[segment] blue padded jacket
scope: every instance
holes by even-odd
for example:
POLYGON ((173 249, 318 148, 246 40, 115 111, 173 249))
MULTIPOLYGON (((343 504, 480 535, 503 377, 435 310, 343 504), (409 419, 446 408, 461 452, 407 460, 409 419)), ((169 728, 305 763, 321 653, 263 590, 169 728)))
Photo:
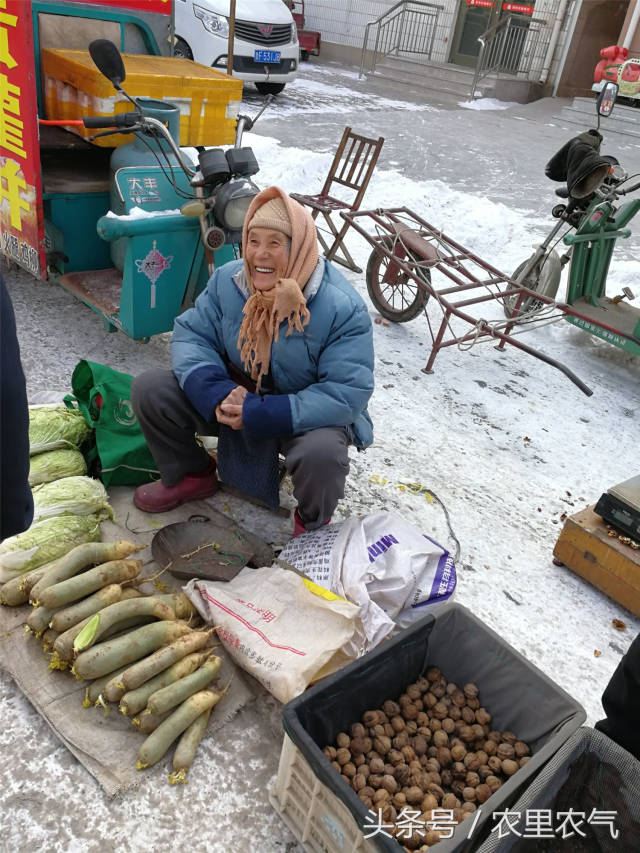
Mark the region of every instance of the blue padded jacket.
MULTIPOLYGON (((243 406, 243 427, 248 433, 268 437, 297 435, 315 428, 345 426, 352 442, 360 450, 370 445, 373 438, 372 424, 366 407, 374 387, 373 369, 374 363, 371 321, 364 301, 342 275, 323 258, 303 289, 311 319, 302 332, 287 333, 287 321, 281 323, 278 340, 272 343, 270 370, 276 393, 262 394, 248 393, 243 406)), ((215 408, 237 384, 228 376, 228 363, 243 371, 237 340, 249 291, 244 274, 242 261, 233 261, 217 269, 193 307, 176 318, 171 344, 172 365, 181 387, 194 407, 207 422, 213 421, 215 408)))

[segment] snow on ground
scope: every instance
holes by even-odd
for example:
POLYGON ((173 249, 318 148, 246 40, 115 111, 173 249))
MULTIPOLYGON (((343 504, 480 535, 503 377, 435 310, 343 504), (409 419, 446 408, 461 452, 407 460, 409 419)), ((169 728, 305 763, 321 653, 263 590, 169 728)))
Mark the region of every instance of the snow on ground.
MULTIPOLYGON (((638 472, 638 360, 566 324, 545 326, 524 339, 570 367, 594 390, 587 398, 558 371, 510 346, 502 353, 486 343, 466 349, 452 347, 439 353, 431 376, 421 372, 430 351, 427 318, 421 316, 402 326, 375 321, 376 385, 370 408, 375 427, 375 444, 364 454, 353 453, 351 473, 337 517, 394 509, 451 550, 460 542, 457 598, 585 706, 590 724, 602 715, 600 696, 613 670, 640 627, 640 621, 567 569, 552 565, 551 554, 565 517, 596 501, 603 490, 638 472), (615 631, 612 618, 625 620, 627 631, 615 631)), ((269 853, 293 849, 292 837, 269 806, 265 788, 276 769, 280 746, 276 710, 261 703, 246 709, 205 746, 185 790, 168 789, 159 773, 120 800, 108 801, 5 675, 0 682, 0 740, 5 756, 0 782, 5 792, 2 823, 8 848, 29 849, 158 851, 168 849, 176 837, 189 837, 189 849, 222 852, 259 850, 269 853)), ((549 186, 509 173, 508 204, 492 195, 505 164, 492 163, 496 148, 484 139, 483 111, 469 114, 448 106, 450 123, 465 130, 466 147, 437 129, 444 116, 425 101, 407 107, 426 116, 409 129, 403 124, 405 101, 383 102, 362 85, 353 71, 331 66, 309 66, 278 104, 276 118, 245 137, 260 161, 259 185, 278 184, 286 190, 312 192, 321 186, 334 150, 312 135, 302 144, 298 138, 313 112, 336 142, 352 112, 362 121, 372 110, 387 116, 386 160, 377 167, 366 197, 366 207, 406 205, 505 272, 514 269, 548 229, 549 186), (477 158, 477 173, 473 179, 419 170, 403 144, 394 146, 394 135, 455 163, 477 158)), ((71 371, 79 358, 89 357, 133 374, 168 361, 168 334, 143 345, 105 332, 100 319, 51 282, 35 284, 26 275, 13 273, 8 280, 17 313, 30 399, 52 399, 69 391, 71 371)), ((621 246, 609 276, 612 293, 637 281, 637 237, 621 246)), ((509 121, 509 148, 516 152, 551 130, 520 115, 509 121)), ((359 264, 365 268, 370 246, 352 231, 347 242, 359 264)), ((373 320, 380 320, 366 293, 364 274, 345 273, 367 301, 373 320)), ((240 524, 257 515, 250 508, 243 517, 237 500, 233 507, 240 524)), ((621 137, 620 147, 637 160, 637 147, 621 137)), ((441 320, 436 306, 428 307, 432 324, 441 320)), ((261 533, 270 522, 266 511, 260 517, 261 533)), ((244 92, 249 105, 256 105, 255 94, 244 92)))
POLYGON ((472 101, 462 101, 458 102, 458 106, 462 108, 476 110, 504 110, 509 108, 515 106, 515 102, 505 102, 492 98, 479 98, 472 101))

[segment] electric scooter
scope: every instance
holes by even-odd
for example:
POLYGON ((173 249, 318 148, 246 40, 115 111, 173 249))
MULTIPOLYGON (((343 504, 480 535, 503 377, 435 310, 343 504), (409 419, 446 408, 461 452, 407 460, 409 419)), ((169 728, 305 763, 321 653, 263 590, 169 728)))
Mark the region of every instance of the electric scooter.
MULTIPOLYGON (((569 266, 564 302, 582 316, 565 315, 569 322, 633 354, 640 355, 640 309, 630 304, 635 294, 626 286, 621 293, 610 296, 606 293, 607 276, 616 241, 631 235, 628 225, 640 208, 640 197, 620 203, 624 197, 640 189, 640 181, 630 184, 627 173, 614 157, 599 157, 600 137, 599 132, 600 116, 608 116, 613 108, 618 90, 617 84, 608 81, 597 98, 598 129, 576 138, 575 142, 589 136, 593 151, 586 145, 583 159, 575 145, 573 168, 577 177, 572 186, 570 173, 566 185, 556 190, 556 194, 567 202, 555 205, 551 214, 558 222, 531 256, 517 267, 512 277, 515 282, 547 298, 542 300, 518 290, 502 299, 506 317, 522 325, 532 320, 549 306, 548 299, 556 299, 564 266, 569 266), (555 248, 560 238, 568 248, 560 255, 555 248)), ((553 171, 553 160, 547 165, 547 174, 553 171)), ((571 156, 570 147, 566 153, 571 156)))

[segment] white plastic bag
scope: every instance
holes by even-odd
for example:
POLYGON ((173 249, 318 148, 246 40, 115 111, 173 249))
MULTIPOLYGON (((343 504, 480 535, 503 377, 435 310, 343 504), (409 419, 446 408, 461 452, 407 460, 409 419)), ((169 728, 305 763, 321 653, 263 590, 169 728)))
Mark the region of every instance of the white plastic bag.
POLYGON ((235 661, 256 678, 280 701, 285 703, 301 693, 310 683, 337 670, 350 660, 342 650, 360 625, 359 607, 336 596, 294 573, 275 566, 257 569, 245 568, 229 582, 191 580, 184 590, 205 620, 218 627, 218 635, 235 661))
POLYGON ((456 583, 456 571, 452 557, 444 548, 400 516, 390 512, 381 512, 330 525, 291 540, 280 554, 280 558, 339 595, 361 606, 364 636, 354 636, 352 643, 345 651, 355 656, 374 647, 398 626, 402 627, 452 598, 456 583))

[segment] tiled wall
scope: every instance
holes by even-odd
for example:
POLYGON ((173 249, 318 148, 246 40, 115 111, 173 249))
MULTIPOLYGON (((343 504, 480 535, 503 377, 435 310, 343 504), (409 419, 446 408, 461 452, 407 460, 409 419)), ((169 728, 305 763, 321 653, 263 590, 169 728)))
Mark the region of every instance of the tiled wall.
MULTIPOLYGON (((395 0, 305 0, 306 28, 321 31, 323 41, 357 50, 362 48, 366 24, 376 19, 395 5, 395 0)), ((435 4, 443 7, 439 15, 432 57, 433 61, 442 62, 448 61, 451 42, 461 0, 438 0, 435 4)), ((545 33, 545 44, 538 48, 545 54, 556 14, 560 8, 561 0, 536 0, 534 17, 545 19, 548 23, 545 33)), ((568 26, 572 19, 572 12, 579 0, 569 0, 554 55, 549 80, 553 79, 563 53, 563 46, 568 33, 568 26)))

